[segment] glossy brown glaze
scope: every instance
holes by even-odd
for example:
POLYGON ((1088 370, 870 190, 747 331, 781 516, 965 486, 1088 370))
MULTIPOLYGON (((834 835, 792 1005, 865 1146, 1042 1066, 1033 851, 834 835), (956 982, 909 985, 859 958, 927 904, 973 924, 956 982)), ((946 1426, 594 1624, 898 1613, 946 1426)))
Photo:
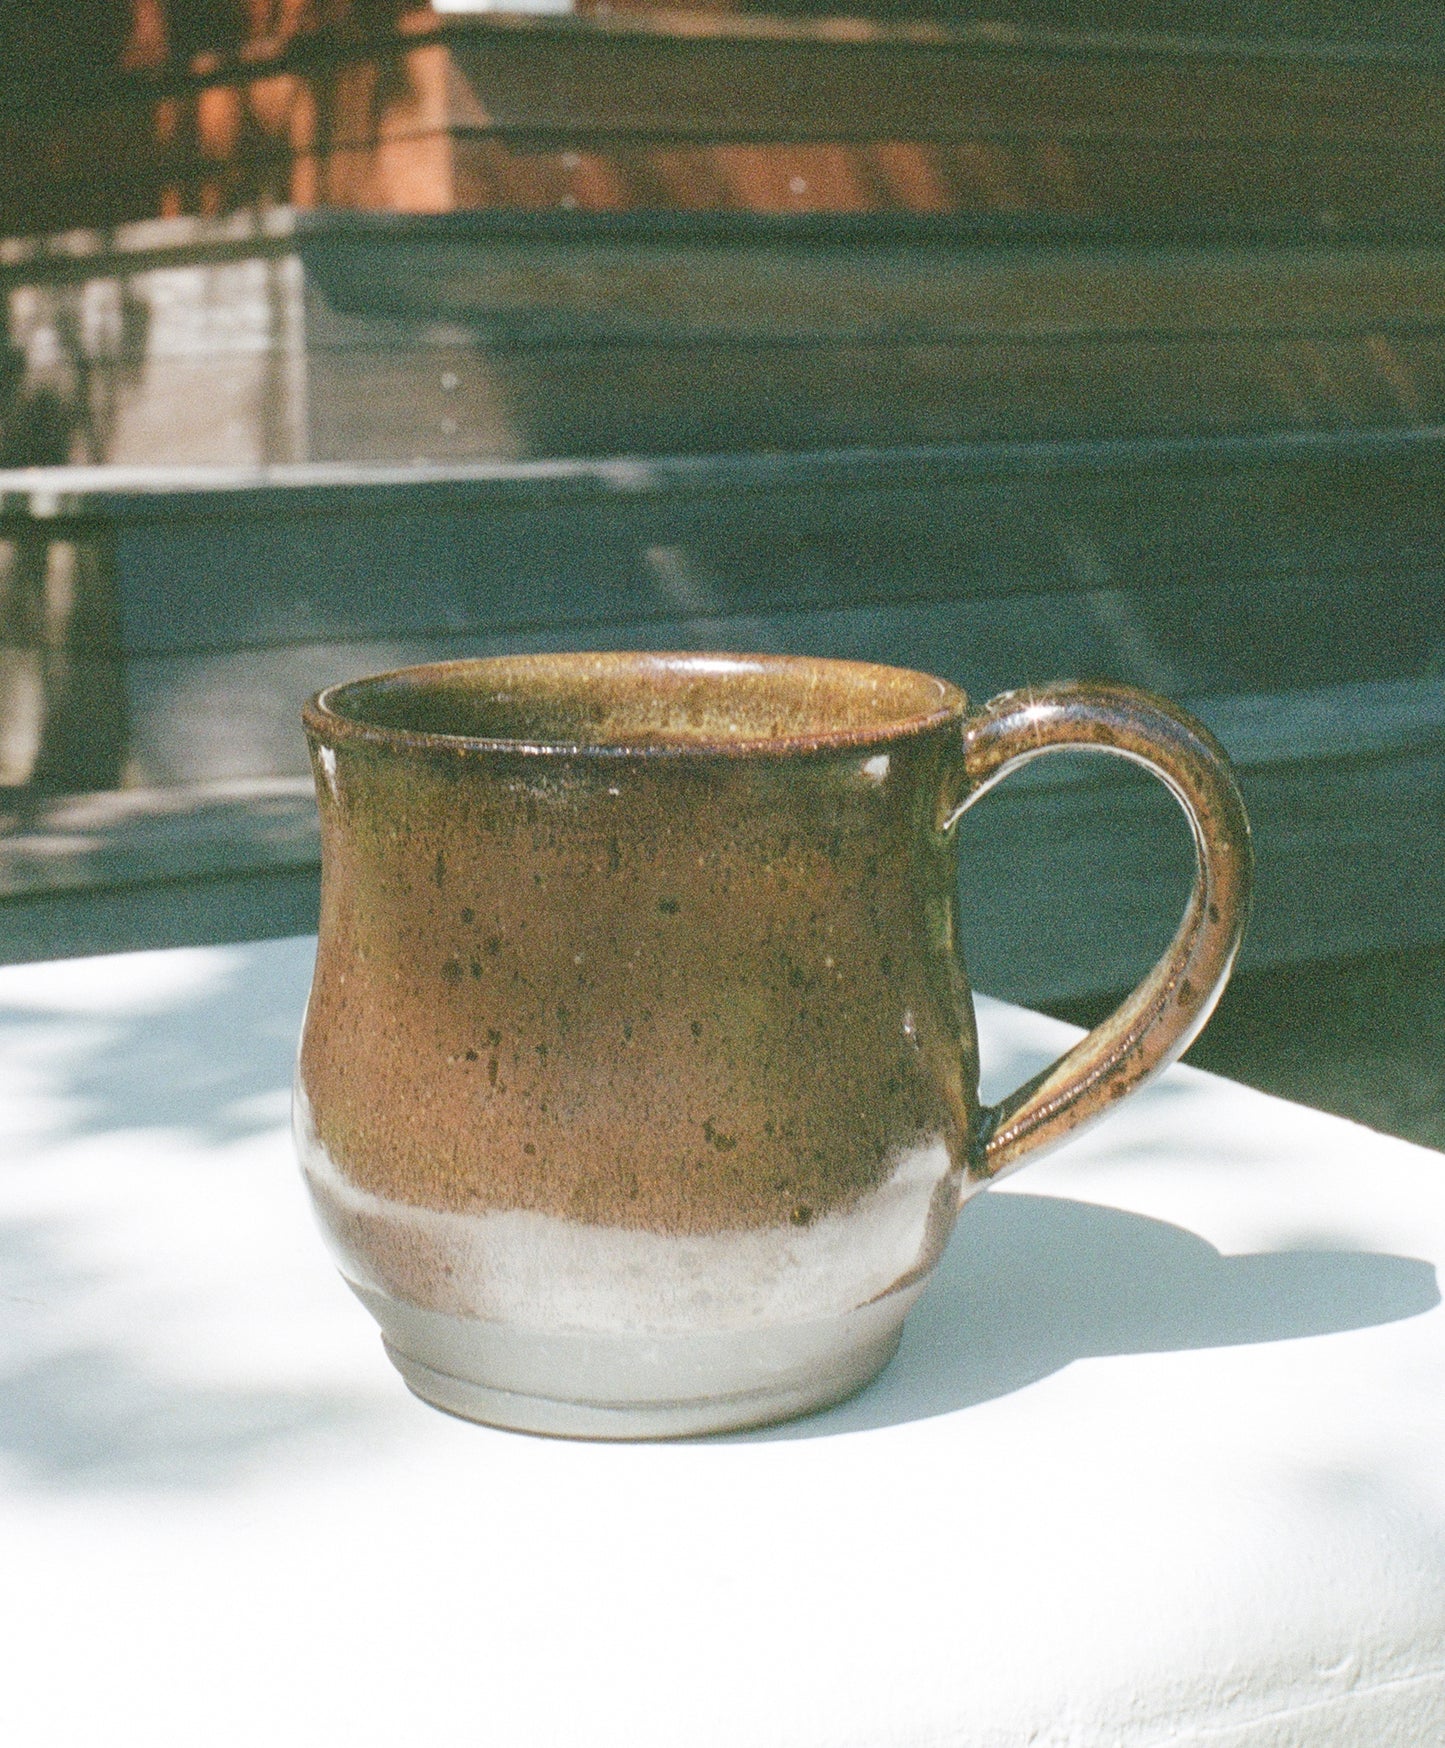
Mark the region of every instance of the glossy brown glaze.
POLYGON ((458 664, 338 690, 308 710, 321 801, 325 866, 321 943, 301 1062, 319 1139, 356 1186, 386 1198, 457 1211, 528 1209, 578 1222, 682 1233, 811 1222, 874 1189, 919 1137, 942 1136, 959 1169, 965 1158, 975 1080, 969 1003, 955 953, 953 848, 937 828, 938 802, 956 757, 965 700, 953 689, 894 671, 841 664, 620 656, 458 664))
POLYGON ((1151 771, 1171 790, 1188 820, 1195 849, 1195 875, 1185 915, 1167 952, 1123 1004, 1064 1057, 984 1115, 975 1145, 974 1174, 991 1178, 1070 1136, 1180 1056, 1207 1022, 1230 975, 1247 922, 1253 875, 1253 857, 1248 820, 1225 753, 1198 721, 1153 695, 1129 687, 1067 683, 1001 694, 968 720, 964 741, 964 792, 952 822, 1012 771, 1050 751, 1098 752, 1123 757, 1151 771))

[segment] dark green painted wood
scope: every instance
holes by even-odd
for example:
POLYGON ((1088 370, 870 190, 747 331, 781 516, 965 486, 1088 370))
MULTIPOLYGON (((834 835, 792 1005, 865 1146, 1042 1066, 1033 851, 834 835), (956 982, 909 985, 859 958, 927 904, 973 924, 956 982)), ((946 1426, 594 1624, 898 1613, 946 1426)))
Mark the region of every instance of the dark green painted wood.
POLYGON ((132 655, 235 650, 350 639, 599 630, 607 625, 1039 595, 1128 596, 1194 690, 1225 690, 1222 677, 1194 671, 1194 617, 1211 612, 1219 623, 1209 642, 1255 652, 1247 688, 1411 672, 1429 658, 1445 563, 1445 433, 1290 434, 1245 440, 990 446, 791 457, 732 457, 459 469, 431 476, 376 469, 149 477, 149 490, 68 475, 0 475, 0 536, 23 548, 70 540, 113 549, 114 619, 96 613, 76 635, 83 648, 132 655))
MULTIPOLYGON (((896 660, 949 674, 979 696, 1004 684, 1076 674, 1133 679, 1192 701, 1239 758, 1260 844, 1260 898, 1248 953, 1255 964, 1445 939, 1445 555, 1441 551, 1441 434, 1381 432, 1202 442, 982 446, 940 451, 549 464, 415 476, 388 469, 132 478, 37 474, 0 477, 5 538, 85 551, 115 587, 96 595, 94 664, 122 686, 116 766, 194 780, 301 773, 295 709, 313 686, 403 661, 479 650, 580 644, 784 648, 896 660)), ((1032 1001, 1080 994, 1128 982, 1172 923, 1188 842, 1168 798, 1097 762, 1024 773, 968 818, 966 944, 979 986, 1032 1001)), ((283 785, 240 805, 203 794, 160 824, 141 822, 44 870, 34 842, 60 817, 33 815, 28 859, 17 838, 0 941, 97 946, 58 889, 114 892, 112 934, 128 943, 169 893, 205 938, 304 926, 314 855, 304 791, 283 785)), ((76 742, 103 719, 73 690, 60 727, 76 742)))

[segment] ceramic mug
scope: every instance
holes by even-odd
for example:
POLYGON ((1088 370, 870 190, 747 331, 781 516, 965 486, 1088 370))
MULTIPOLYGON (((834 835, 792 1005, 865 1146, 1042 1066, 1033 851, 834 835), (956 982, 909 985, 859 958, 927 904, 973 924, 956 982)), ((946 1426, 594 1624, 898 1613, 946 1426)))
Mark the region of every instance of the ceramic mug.
POLYGON ((1176 1057, 1206 1022, 1241 940, 1252 868, 1247 821, 1224 755, 1205 729, 1165 702, 1129 688, 1068 683, 1006 694, 975 711, 956 687, 929 675, 869 664, 771 656, 614 653, 510 657, 417 667, 330 688, 304 709, 323 826, 322 902, 317 963, 300 1050, 295 1101, 297 1144, 311 1195, 345 1278, 379 1321, 390 1356, 416 1394, 463 1417, 536 1432, 628 1438, 708 1432, 789 1417, 845 1398, 883 1367, 969 1193, 1104 1111, 1176 1057), (1160 963, 1109 1020, 999 1106, 979 1105, 973 1005, 959 952, 955 825, 966 808, 1018 765, 1058 749, 1109 751, 1144 765, 1173 791, 1193 828, 1197 873, 1182 925, 1160 963))

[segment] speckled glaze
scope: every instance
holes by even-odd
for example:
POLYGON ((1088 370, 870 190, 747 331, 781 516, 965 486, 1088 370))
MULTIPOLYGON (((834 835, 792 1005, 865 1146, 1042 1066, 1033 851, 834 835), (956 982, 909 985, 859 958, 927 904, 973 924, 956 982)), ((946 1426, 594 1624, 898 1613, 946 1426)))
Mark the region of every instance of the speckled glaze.
POLYGON ((862 664, 770 657, 612 654, 505 658, 416 669, 331 689, 305 710, 323 822, 323 899, 318 962, 299 1058, 295 1120, 304 1172, 343 1273, 378 1317, 392 1355, 415 1390, 457 1413, 536 1430, 628 1437, 708 1430, 804 1411, 856 1388, 885 1361, 969 1187, 1072 1128, 1179 1050, 1208 1012, 1237 946, 1247 886, 1247 829, 1221 756, 1196 727, 1143 695, 1063 687, 970 712, 960 691, 926 675, 862 664), (1053 745, 1099 744, 1150 764, 1176 790, 1195 824, 1203 885, 1160 977, 1053 1072, 994 1113, 979 1110, 972 1008, 957 948, 955 819, 1009 767, 1053 745))

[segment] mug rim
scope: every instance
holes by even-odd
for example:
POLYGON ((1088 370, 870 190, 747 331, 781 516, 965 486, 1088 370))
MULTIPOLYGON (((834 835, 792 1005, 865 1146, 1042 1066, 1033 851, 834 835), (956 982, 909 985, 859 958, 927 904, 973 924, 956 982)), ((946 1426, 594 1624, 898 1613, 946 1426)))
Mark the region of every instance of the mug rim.
POLYGON ((402 750, 647 758, 768 756, 840 750, 887 743, 960 722, 969 707, 966 693, 951 682, 918 669, 842 658, 721 651, 622 651, 547 652, 463 658, 409 665, 336 683, 317 692, 301 710, 305 728, 323 742, 360 741, 402 750), (699 673, 822 672, 859 681, 908 680, 935 690, 935 707, 900 713, 876 722, 770 735, 677 734, 674 738, 567 740, 457 734, 396 726, 345 713, 346 695, 390 684, 434 682, 487 668, 572 673, 578 684, 605 679, 609 674, 644 673, 650 668, 699 673))

